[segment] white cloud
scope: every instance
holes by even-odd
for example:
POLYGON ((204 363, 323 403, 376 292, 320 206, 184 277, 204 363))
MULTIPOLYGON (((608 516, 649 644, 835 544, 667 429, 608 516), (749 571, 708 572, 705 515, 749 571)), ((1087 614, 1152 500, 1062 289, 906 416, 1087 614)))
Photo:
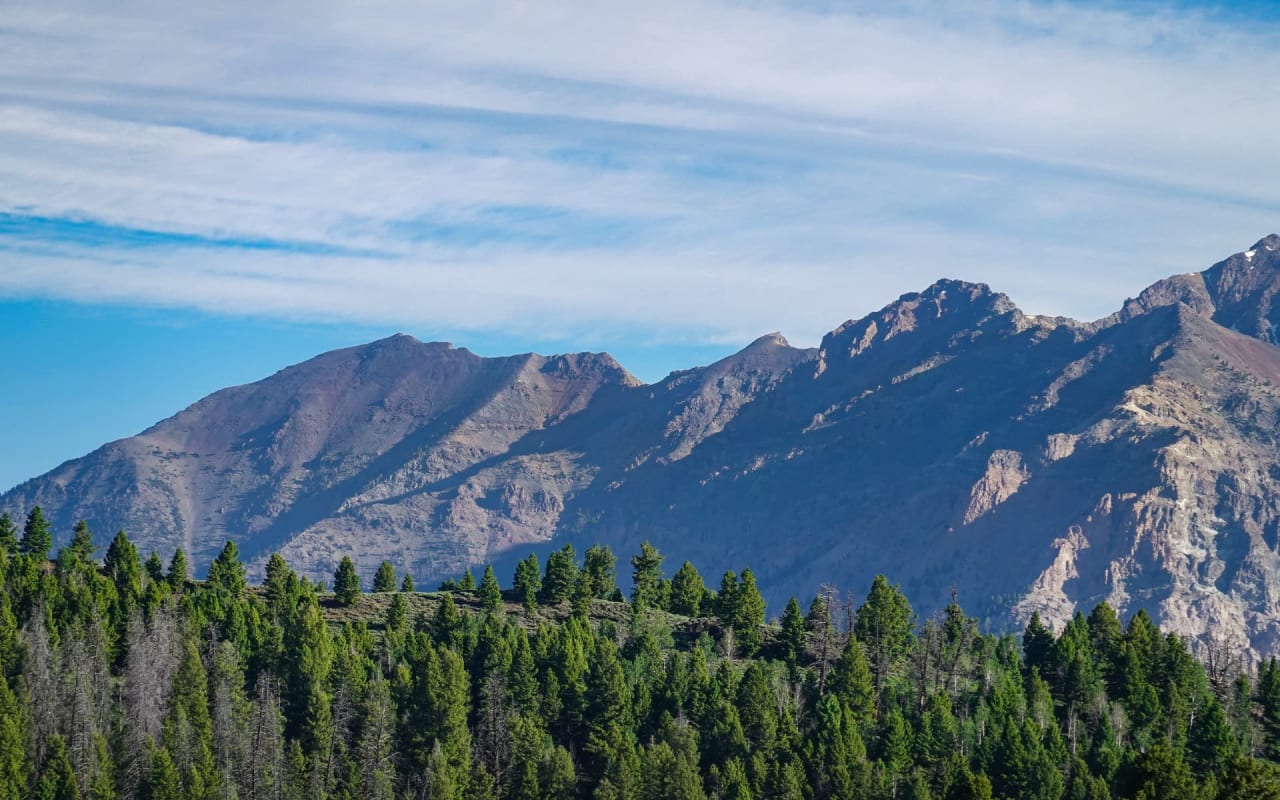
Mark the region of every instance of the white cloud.
POLYGON ((0 38, 0 212, 19 218, 0 233, 0 292, 262 314, 562 335, 567 339, 632 332, 719 341, 779 328, 805 343, 844 319, 947 274, 990 282, 1033 311, 1098 317, 1158 276, 1198 268, 1278 227, 1279 126, 1277 30, 1173 10, 1144 15, 1058 3, 916 1, 890 13, 869 2, 822 9, 775 3, 658 0, 642 5, 564 0, 541 2, 220 3, 189 8, 141 0, 112 4, 10 2, 0 38), (139 246, 127 229, 181 235, 139 246), (225 246, 206 240, 248 240, 255 246, 225 246))

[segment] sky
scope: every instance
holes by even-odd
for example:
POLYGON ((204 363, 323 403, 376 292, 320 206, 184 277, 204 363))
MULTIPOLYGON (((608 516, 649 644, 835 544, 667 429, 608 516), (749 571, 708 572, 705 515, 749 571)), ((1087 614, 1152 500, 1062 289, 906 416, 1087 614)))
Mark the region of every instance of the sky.
POLYGON ((149 425, 220 387, 257 380, 311 355, 402 331, 490 355, 607 350, 644 381, 727 355, 762 334, 781 330, 795 345, 816 346, 824 332, 946 276, 988 283, 1028 312, 1099 318, 1161 276, 1201 269, 1280 229, 1280 11, 1274 2, 1041 2, 1034 0, 777 1, 422 0, 222 2, 7 0, 0 21, 0 354, 7 379, 0 395, 0 490, 149 425))

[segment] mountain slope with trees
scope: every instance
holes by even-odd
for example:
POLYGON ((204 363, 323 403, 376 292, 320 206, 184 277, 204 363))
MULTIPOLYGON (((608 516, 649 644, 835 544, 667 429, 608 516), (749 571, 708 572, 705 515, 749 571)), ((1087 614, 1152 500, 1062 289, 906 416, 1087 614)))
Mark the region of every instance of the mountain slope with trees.
POLYGON ((539 798, 632 798, 643 800, 884 798, 1098 800, 1109 798, 1208 800, 1280 797, 1280 665, 1198 664, 1182 638, 1161 632, 1144 611, 1124 622, 1104 603, 1054 636, 1034 616, 1022 638, 985 636, 955 601, 922 621, 898 586, 878 576, 863 600, 846 600, 824 589, 805 608, 793 597, 772 625, 750 570, 726 574, 714 592, 687 561, 668 578, 662 553, 648 545, 632 557, 629 598, 614 583, 619 565, 603 546, 580 563, 571 547, 557 551, 557 576, 524 561, 524 578, 566 588, 567 596, 500 588, 491 568, 479 583, 465 578, 434 592, 327 593, 272 554, 262 585, 249 586, 235 544, 226 543, 202 583, 187 577, 184 557, 142 559, 128 537, 117 535, 99 562, 85 526, 51 560, 35 515, 20 538, 6 518, 0 533, 0 798, 183 800, 309 798, 484 800, 539 798), (705 611, 680 615, 691 601, 705 611))
POLYGON ((401 564, 430 584, 491 561, 506 571, 531 552, 602 543, 632 553, 645 541, 717 573, 753 562, 762 594, 775 606, 820 584, 866 585, 875 574, 891 574, 928 614, 944 608, 957 585, 976 616, 993 629, 1017 630, 1035 613, 1056 632, 1102 600, 1128 616, 1145 609, 1156 622, 1197 642, 1265 655, 1280 654, 1280 357, 1274 333, 1280 323, 1280 237, 1272 236, 1204 271, 1161 280, 1106 319, 1089 323, 1029 316, 988 286, 946 280, 835 329, 814 349, 796 349, 774 334, 719 362, 642 386, 605 354, 491 358, 402 336, 320 356, 255 384, 221 391, 136 437, 114 443, 0 496, 0 507, 18 516, 43 506, 62 545, 79 518, 100 531, 128 530, 148 549, 187 551, 193 572, 202 575, 226 539, 237 541, 251 576, 261 577, 274 551, 312 580, 326 578, 343 554, 367 578, 383 560, 401 564))

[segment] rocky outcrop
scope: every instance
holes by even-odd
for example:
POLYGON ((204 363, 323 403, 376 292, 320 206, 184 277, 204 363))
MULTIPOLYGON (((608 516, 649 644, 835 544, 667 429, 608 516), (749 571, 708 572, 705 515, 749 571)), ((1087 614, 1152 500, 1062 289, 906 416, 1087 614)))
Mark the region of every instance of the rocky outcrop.
POLYGON ((674 560, 692 559, 707 575, 751 565, 773 607, 826 581, 860 594, 876 572, 893 576, 926 614, 945 606, 954 585, 964 606, 992 628, 1017 629, 1033 611, 1055 625, 1105 599, 1126 614, 1145 607, 1168 629, 1259 653, 1280 653, 1280 348, 1275 345, 1280 285, 1280 238, 1270 237, 1206 270, 1158 282, 1107 319, 1089 323, 1023 315, 1007 298, 980 284, 946 280, 833 330, 816 350, 796 349, 774 333, 717 363, 642 386, 606 355, 481 357, 445 344, 425 344, 403 336, 320 356, 255 384, 221 391, 135 437, 110 444, 5 494, 0 506, 18 514, 41 503, 65 537, 80 517, 101 534, 125 527, 147 551, 183 547, 203 566, 229 537, 258 565, 275 550, 312 577, 328 578, 338 557, 351 553, 367 573, 386 557, 427 583, 489 560, 513 560, 541 543, 604 541, 623 554, 649 539, 674 560))

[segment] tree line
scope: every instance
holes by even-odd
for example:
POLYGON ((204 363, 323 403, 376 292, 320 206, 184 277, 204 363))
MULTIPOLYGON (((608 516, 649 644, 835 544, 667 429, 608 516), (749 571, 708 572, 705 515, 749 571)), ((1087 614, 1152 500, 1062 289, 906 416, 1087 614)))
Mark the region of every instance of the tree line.
POLYGON ((202 581, 192 580, 184 553, 144 559, 122 531, 100 557, 83 522, 55 555, 49 525, 35 508, 20 529, 4 514, 0 526, 0 800, 232 800, 327 798, 355 800, 711 799, 1044 800, 1280 798, 1280 667, 1272 658, 1249 670, 1220 658, 1202 665, 1182 638, 1161 632, 1143 611, 1124 621, 1104 603, 1053 633, 1034 615, 1021 637, 984 634, 955 600, 942 612, 921 621, 900 589, 881 576, 857 599, 825 586, 804 606, 794 597, 771 625, 751 570, 726 573, 714 592, 687 561, 667 578, 662 554, 646 543, 630 560, 631 591, 622 594, 613 553, 601 546, 522 560, 505 589, 489 566, 478 581, 469 573, 427 594, 385 562, 365 597, 354 562, 337 564, 332 594, 293 571, 277 553, 267 561, 263 583, 251 587, 235 544, 228 541, 202 581))

